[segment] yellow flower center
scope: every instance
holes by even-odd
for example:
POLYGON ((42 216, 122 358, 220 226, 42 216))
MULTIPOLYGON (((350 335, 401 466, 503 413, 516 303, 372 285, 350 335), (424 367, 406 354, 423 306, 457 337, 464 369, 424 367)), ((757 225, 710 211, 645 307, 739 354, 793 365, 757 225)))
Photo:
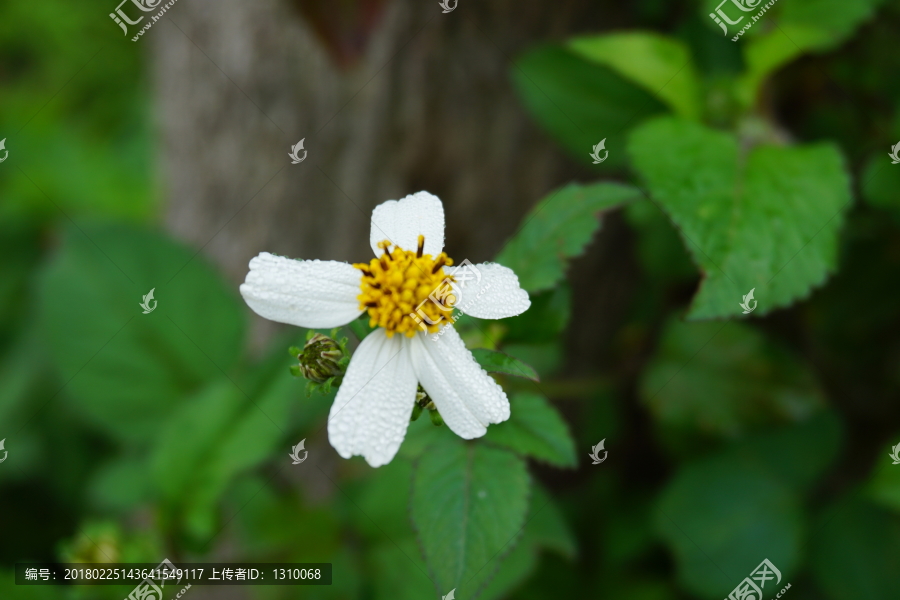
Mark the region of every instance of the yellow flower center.
POLYGON ((362 271, 361 293, 358 297, 361 309, 368 310, 371 327, 379 326, 385 329, 388 337, 392 337, 396 331, 412 338, 417 331, 436 333, 440 328, 439 323, 449 316, 456 299, 451 285, 455 278, 444 273, 444 266, 451 266, 454 262, 443 252, 433 259, 431 255, 423 254, 424 236, 419 235, 417 252, 396 248, 390 249, 391 244, 387 239, 377 245, 385 252, 381 257, 373 258, 368 264, 360 263, 352 265, 362 271))

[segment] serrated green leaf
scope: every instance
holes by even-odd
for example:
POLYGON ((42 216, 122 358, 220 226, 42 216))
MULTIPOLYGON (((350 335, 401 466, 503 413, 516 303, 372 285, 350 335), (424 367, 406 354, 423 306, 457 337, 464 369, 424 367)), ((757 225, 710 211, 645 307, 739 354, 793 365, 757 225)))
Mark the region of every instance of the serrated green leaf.
POLYGON ((653 197, 680 229, 685 243, 706 276, 692 304, 689 317, 696 320, 742 315, 741 300, 753 288, 758 305, 753 315, 763 315, 808 296, 814 286, 822 284, 836 264, 838 230, 850 200, 849 181, 840 151, 827 143, 801 147, 757 146, 744 155, 735 136, 676 118, 658 118, 640 127, 633 134, 628 148, 653 197))
POLYGON ((715 457, 693 463, 679 470, 660 497, 655 519, 658 530, 675 557, 679 580, 686 589, 702 598, 721 600, 766 558, 775 564, 784 575, 791 575, 799 563, 803 532, 803 515, 798 497, 788 486, 761 468, 727 457, 715 457))
POLYGON ((824 511, 816 520, 812 538, 809 544, 811 570, 820 588, 829 600, 890 600, 897 597, 897 591, 900 586, 900 516, 852 495, 839 501, 824 511))
POLYGON ((641 399, 659 423, 665 426, 726 438, 735 438, 759 426, 802 420, 822 409, 825 403, 817 384, 811 375, 795 357, 750 327, 737 323, 686 323, 673 318, 664 330, 656 355, 643 374, 640 386, 641 399))
POLYGON ((552 405, 540 395, 527 393, 521 393, 511 396, 511 415, 509 420, 490 427, 484 439, 489 442, 509 448, 523 454, 559 467, 575 467, 577 463, 574 443, 567 424, 552 405))
POLYGON ((411 502, 411 517, 436 590, 441 595, 446 595, 452 588, 460 598, 475 598, 493 574, 486 568, 492 560, 511 551, 521 533, 528 505, 529 479, 524 461, 510 451, 455 439, 432 447, 419 461, 414 475, 411 502))
POLYGON ((539 377, 536 371, 532 367, 520 360, 506 354, 502 352, 490 350, 483 348, 476 348, 471 351, 476 360, 484 369, 490 373, 499 373, 529 379, 533 381, 539 381, 539 377))
POLYGON ((82 226, 68 230, 62 248, 42 275, 40 285, 40 318, 56 363, 76 402, 76 406, 109 434, 128 444, 154 439, 167 416, 185 396, 194 393, 232 367, 241 353, 245 316, 234 292, 209 265, 192 251, 157 233, 130 226, 82 226), (141 314, 140 299, 154 287, 157 307, 151 314, 141 314))
POLYGON ((598 214, 640 197, 640 192, 633 187, 611 183, 598 183, 589 185, 570 184, 551 193, 529 212, 521 229, 508 243, 496 260, 516 272, 522 287, 531 293, 550 288, 563 278, 567 260, 579 256, 600 224, 598 214))
POLYGON ((523 102, 539 123, 575 158, 593 168, 620 167, 625 165, 626 159, 623 151, 629 127, 654 114, 666 112, 666 106, 649 93, 618 74, 610 68, 589 62, 567 49, 555 46, 543 46, 530 51, 518 58, 511 72, 514 83, 523 102), (604 139, 609 153, 607 160, 595 167, 590 156, 593 146, 604 139))
POLYGON ((500 559, 495 559, 485 570, 496 571, 496 575, 490 580, 482 596, 482 600, 491 600, 508 597, 510 592, 520 587, 537 568, 542 549, 552 550, 570 559, 574 557, 576 549, 574 538, 555 503, 540 486, 536 485, 533 489, 533 494, 522 538, 509 555, 500 559))
POLYGON ((539 559, 539 550, 534 544, 526 544, 524 538, 521 543, 517 544, 507 556, 497 566, 496 573, 488 583, 481 596, 481 600, 496 600, 508 597, 509 593, 525 582, 538 565, 539 559))
POLYGON ((637 84, 669 105, 675 113, 686 118, 695 119, 700 117, 699 83, 690 53, 686 45, 679 40, 651 32, 627 32, 573 38, 568 42, 567 47, 580 56, 590 61, 609 67, 637 84))

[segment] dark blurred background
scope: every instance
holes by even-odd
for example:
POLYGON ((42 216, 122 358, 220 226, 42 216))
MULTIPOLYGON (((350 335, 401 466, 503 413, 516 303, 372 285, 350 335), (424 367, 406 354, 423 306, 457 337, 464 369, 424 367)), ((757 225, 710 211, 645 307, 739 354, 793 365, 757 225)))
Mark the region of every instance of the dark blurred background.
MULTIPOLYGON (((0 4, 0 134, 10 155, 0 166, 0 433, 9 456, 0 466, 0 599, 123 598, 131 588, 16 587, 11 580, 15 561, 321 561, 335 564, 335 583, 329 588, 193 588, 190 598, 434 598, 407 515, 412 452, 377 470, 336 456, 323 429, 331 398, 307 394, 288 374, 286 349, 306 332, 264 321, 246 309, 237 292, 251 257, 263 251, 306 259, 368 260, 369 214, 378 203, 425 189, 445 202, 448 254, 477 263, 495 258, 538 201, 568 182, 636 180, 618 137, 647 115, 666 112, 659 100, 607 68, 556 55, 570 36, 645 29, 683 41, 701 73, 706 122, 729 128, 735 110, 722 88, 746 67, 747 57, 710 21, 708 1, 468 1, 444 15, 436 0, 180 0, 135 43, 109 17, 114 1, 3 0, 0 4), (550 90, 558 74, 571 105, 546 97, 574 128, 609 131, 610 161, 597 166, 541 114, 529 85, 550 90), (312 469, 282 469, 289 447, 305 436, 312 469), (161 312, 144 317, 137 304, 154 287, 161 312), (293 166, 286 154, 302 138, 309 158, 293 166)), ((577 468, 530 461, 536 496, 553 498, 553 519, 505 560, 482 598, 602 598, 658 600, 723 597, 750 571, 719 567, 770 558, 786 576, 793 600, 889 600, 900 595, 900 472, 887 455, 900 437, 900 168, 882 165, 900 137, 900 2, 778 0, 832 19, 831 42, 797 54, 762 86, 755 112, 791 143, 834 141, 844 155, 854 197, 838 236, 837 263, 825 282, 793 305, 746 321, 683 322, 702 277, 674 226, 648 201, 610 212, 584 252, 570 262, 565 283, 535 296, 535 316, 509 325, 502 349, 532 364, 541 375, 540 389, 563 415, 576 442, 577 468), (593 467, 586 454, 604 438, 610 459, 593 467)), ((431 425, 414 423, 409 436, 429 436, 431 425)))

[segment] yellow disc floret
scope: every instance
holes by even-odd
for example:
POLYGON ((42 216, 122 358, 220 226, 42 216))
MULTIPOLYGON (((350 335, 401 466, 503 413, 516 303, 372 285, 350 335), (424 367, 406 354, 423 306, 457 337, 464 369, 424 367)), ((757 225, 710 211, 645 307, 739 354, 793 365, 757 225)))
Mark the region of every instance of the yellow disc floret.
POLYGON ((352 265, 362 271, 360 308, 368 311, 371 327, 379 326, 385 329, 388 337, 398 332, 412 338, 417 331, 436 333, 440 328, 439 322, 449 317, 456 300, 452 287, 453 277, 444 273, 444 267, 453 265, 453 261, 443 252, 433 259, 431 255, 423 254, 424 236, 419 235, 417 252, 394 247, 391 251, 391 242, 385 240, 378 244, 385 254, 367 263, 359 263, 352 265))

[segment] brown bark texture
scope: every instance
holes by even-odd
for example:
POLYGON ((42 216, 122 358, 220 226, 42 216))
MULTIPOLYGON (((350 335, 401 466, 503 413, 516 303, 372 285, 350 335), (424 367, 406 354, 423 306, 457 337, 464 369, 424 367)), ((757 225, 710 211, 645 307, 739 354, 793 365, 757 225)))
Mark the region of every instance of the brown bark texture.
MULTIPOLYGON (((176 4, 157 25, 152 48, 155 103, 161 138, 159 149, 168 228, 217 263, 237 286, 244 278, 250 258, 262 251, 298 258, 361 262, 369 259, 368 232, 371 209, 379 203, 425 189, 439 196, 445 203, 447 252, 458 262, 466 257, 474 263, 492 259, 516 230, 529 208, 551 189, 573 179, 591 179, 564 155, 523 109, 510 80, 514 57, 536 44, 606 27, 599 3, 577 0, 546 2, 495 0, 477 2, 461 0, 453 12, 443 14, 437 0, 256 0, 194 0, 176 4), (302 138, 308 155, 301 164, 292 164, 287 152, 302 138)), ((257 319, 254 325, 256 343, 268 338, 273 329, 257 319)))

